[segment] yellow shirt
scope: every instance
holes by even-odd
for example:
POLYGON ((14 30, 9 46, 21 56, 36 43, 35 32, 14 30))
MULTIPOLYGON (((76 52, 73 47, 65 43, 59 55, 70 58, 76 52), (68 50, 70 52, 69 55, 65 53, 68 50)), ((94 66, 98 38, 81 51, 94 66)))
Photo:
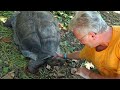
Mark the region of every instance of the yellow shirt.
POLYGON ((108 47, 104 50, 99 52, 96 51, 95 48, 91 48, 87 46, 84 47, 81 51, 79 56, 81 56, 79 57, 87 60, 93 63, 94 65, 102 75, 106 76, 111 77, 117 76, 119 74, 120 76, 120 26, 112 26, 113 30, 113 33, 112 38, 110 42, 108 47))

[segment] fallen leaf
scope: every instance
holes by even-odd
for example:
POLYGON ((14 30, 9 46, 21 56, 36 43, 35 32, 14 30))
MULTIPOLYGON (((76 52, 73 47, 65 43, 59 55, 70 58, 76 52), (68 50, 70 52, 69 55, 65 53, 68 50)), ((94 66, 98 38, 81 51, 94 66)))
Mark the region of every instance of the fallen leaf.
POLYGON ((57 24, 60 26, 58 27, 62 29, 64 27, 62 23, 57 24))
POLYGON ((61 23, 58 24, 60 30, 62 30, 66 32, 67 32, 67 28, 65 27, 63 27, 65 26, 61 23))
POLYGON ((6 74, 6 75, 1 78, 2 79, 13 79, 15 75, 14 72, 15 71, 12 71, 6 74))
POLYGON ((51 69, 51 66, 47 64, 46 68, 49 70, 51 69))
POLYGON ((9 37, 3 37, 5 38, 1 38, 0 41, 8 43, 12 42, 11 38, 9 37))

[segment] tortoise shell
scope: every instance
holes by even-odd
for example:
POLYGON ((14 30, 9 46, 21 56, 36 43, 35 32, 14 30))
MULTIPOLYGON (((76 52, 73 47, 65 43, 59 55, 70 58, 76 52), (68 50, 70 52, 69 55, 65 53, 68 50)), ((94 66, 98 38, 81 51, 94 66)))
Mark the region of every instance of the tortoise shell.
POLYGON ((39 60, 44 61, 45 59, 50 57, 56 55, 56 53, 59 49, 60 40, 60 36, 58 24, 57 20, 54 17, 51 12, 47 11, 21 11, 19 12, 18 12, 9 19, 6 23, 6 25, 9 25, 14 31, 14 39, 15 43, 19 46, 19 48, 24 56, 27 57, 31 58, 33 60, 39 60))

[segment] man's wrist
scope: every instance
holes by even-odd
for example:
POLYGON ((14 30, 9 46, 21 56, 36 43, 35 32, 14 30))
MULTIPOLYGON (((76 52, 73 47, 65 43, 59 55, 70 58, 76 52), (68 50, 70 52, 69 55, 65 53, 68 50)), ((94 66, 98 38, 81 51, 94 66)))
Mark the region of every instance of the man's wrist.
POLYGON ((67 55, 66 52, 63 56, 64 59, 67 59, 67 55))
POLYGON ((88 75, 90 79, 91 79, 93 72, 90 71, 88 75))

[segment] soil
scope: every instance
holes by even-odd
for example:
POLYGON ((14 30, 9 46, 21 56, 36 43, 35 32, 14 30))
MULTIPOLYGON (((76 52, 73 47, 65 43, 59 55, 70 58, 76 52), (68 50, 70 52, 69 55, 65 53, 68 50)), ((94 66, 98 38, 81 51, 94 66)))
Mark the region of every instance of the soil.
POLYGON ((120 11, 100 11, 101 15, 102 15, 104 20, 109 24, 107 25, 120 25, 120 11))
MULTIPOLYGON (((70 51, 73 52, 71 51, 81 50, 83 47, 83 45, 80 45, 78 41, 77 41, 72 33, 73 32, 67 31, 61 31, 61 34, 62 40, 60 41, 65 42, 66 42, 67 45, 68 43, 67 47, 66 46, 62 44, 61 46, 61 50, 65 52, 67 52, 71 49, 67 49, 69 50, 68 51, 63 49, 63 48, 72 48, 75 47, 73 50, 70 51)), ((117 11, 117 13, 113 11, 100 11, 100 13, 105 21, 109 24, 107 25, 120 25, 120 12, 117 11)), ((69 72, 68 71, 70 72, 69 73, 65 73, 69 75, 65 75, 65 76, 69 76, 69 78, 77 79, 75 78, 79 79, 77 78, 82 79, 83 79, 83 78, 79 76, 73 75, 71 71, 74 69, 72 68, 77 68, 81 66, 82 64, 84 67, 85 62, 84 61, 80 61, 80 60, 76 62, 73 61, 69 62, 67 67, 61 66, 64 67, 64 70, 65 72, 69 72), (66 68, 69 68, 67 69, 66 70, 69 70, 67 71, 65 71, 65 67, 66 68), (74 65, 71 64, 75 63, 74 64, 74 65), (72 65, 69 65, 70 64, 72 65)), ((96 70, 94 71, 99 72, 94 68, 91 69, 96 70)), ((68 77, 63 77, 66 78, 68 77)))
MULTIPOLYGON (((57 65, 55 60, 55 63, 49 63, 45 65, 39 69, 40 75, 38 76, 33 76, 31 74, 27 75, 31 78, 32 77, 32 78, 41 79, 41 78, 44 79, 49 79, 47 78, 52 79, 83 79, 82 77, 75 75, 74 76, 74 72, 77 70, 75 69, 81 66, 85 66, 85 64, 86 62, 79 60, 75 61, 77 60, 64 60, 60 59, 60 61, 59 59, 57 65)), ((61 42, 60 44, 61 48, 61 52, 63 53, 67 53, 75 51, 80 50, 83 48, 83 45, 79 45, 81 44, 77 41, 72 33, 72 32, 65 30, 61 30, 61 42)), ((116 13, 112 11, 100 11, 100 13, 105 21, 109 24, 107 25, 120 25, 120 14, 118 13, 116 13)), ((17 70, 19 71, 15 71, 15 77, 13 77, 17 79, 20 78, 17 74, 21 72, 22 71, 24 70, 19 70, 21 71, 17 70)), ((91 67, 90 69, 91 69, 96 72, 98 71, 96 69, 91 67)), ((52 62, 54 62, 53 60, 52 62)), ((13 72, 12 73, 13 75, 13 72)))

